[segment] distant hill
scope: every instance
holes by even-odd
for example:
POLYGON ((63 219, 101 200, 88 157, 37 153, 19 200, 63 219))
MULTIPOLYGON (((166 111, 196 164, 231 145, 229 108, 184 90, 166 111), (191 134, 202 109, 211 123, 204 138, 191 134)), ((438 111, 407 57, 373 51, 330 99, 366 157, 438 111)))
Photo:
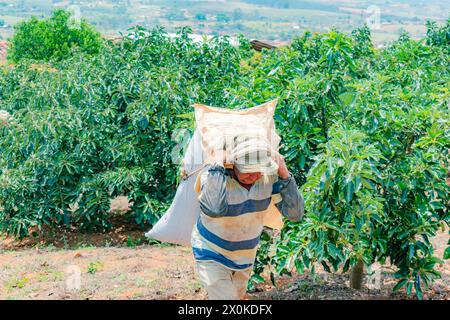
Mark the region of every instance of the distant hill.
POLYGON ((221 35, 225 34, 233 36, 243 34, 250 38, 271 41, 288 41, 308 30, 314 32, 328 32, 333 26, 346 33, 366 23, 370 23, 374 42, 379 44, 395 40, 402 31, 407 31, 414 38, 422 38, 426 33, 425 22, 430 19, 442 24, 450 16, 450 0, 409 1, 399 0, 263 0, 135 0, 69 1, 47 0, 33 1, 29 0, 13 1, 0 0, 0 19, 6 27, 0 27, 0 39, 6 39, 13 34, 13 24, 32 15, 47 16, 56 8, 72 9, 80 17, 86 19, 104 34, 116 35, 137 24, 147 27, 164 26, 168 32, 175 32, 178 27, 191 26, 195 34, 221 35))

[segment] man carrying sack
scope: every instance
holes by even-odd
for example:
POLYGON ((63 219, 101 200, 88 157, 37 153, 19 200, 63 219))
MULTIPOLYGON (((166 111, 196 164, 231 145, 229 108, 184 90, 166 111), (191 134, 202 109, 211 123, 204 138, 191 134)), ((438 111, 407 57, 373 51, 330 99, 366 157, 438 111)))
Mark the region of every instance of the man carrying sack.
POLYGON ((224 150, 216 150, 213 163, 207 166, 207 170, 199 175, 200 189, 199 200, 201 212, 192 232, 191 242, 196 263, 196 271, 202 284, 207 292, 209 300, 239 300, 244 297, 263 228, 263 219, 272 201, 284 217, 294 221, 299 221, 304 214, 304 202, 298 190, 296 182, 287 169, 283 157, 277 152, 272 150, 268 142, 259 136, 247 136, 233 147, 229 156, 233 165, 233 169, 225 169, 224 162, 226 155, 224 150))

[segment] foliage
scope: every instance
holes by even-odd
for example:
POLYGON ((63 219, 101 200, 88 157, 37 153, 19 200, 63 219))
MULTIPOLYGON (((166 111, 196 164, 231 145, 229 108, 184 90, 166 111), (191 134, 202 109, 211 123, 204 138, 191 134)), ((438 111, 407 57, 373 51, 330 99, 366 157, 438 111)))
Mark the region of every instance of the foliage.
POLYGON ((94 261, 96 262, 91 262, 88 264, 87 271, 90 274, 94 274, 98 271, 102 269, 104 266, 104 264, 100 261, 94 261))
POLYGON ((426 36, 427 43, 435 46, 439 46, 450 48, 450 17, 449 17, 446 24, 440 28, 437 26, 436 22, 432 21, 427 21, 427 38, 426 36))
POLYGON ((0 228, 19 237, 27 236, 29 227, 55 226, 62 225, 69 227, 74 224, 80 229, 101 231, 110 228, 110 199, 120 195, 128 196, 132 203, 133 221, 144 227, 154 224, 168 206, 176 187, 178 167, 171 159, 173 147, 172 134, 183 119, 179 116, 191 110, 191 105, 196 102, 223 104, 223 84, 237 74, 240 58, 238 51, 225 39, 216 37, 203 44, 195 44, 188 36, 191 30, 187 28, 180 30, 179 35, 173 39, 161 29, 149 31, 136 26, 121 42, 108 41, 97 56, 88 56, 80 52, 62 61, 51 64, 39 64, 23 61, 4 71, 0 80, 1 109, 9 111, 13 116, 8 126, 0 126, 0 228))
MULTIPOLYGON (((176 143, 172 138, 179 128, 193 129, 191 104, 198 103, 235 108, 249 107, 280 97, 275 119, 283 144, 282 152, 305 197, 307 211, 302 223, 287 222, 279 237, 272 238, 265 232, 255 266, 253 281, 260 281, 265 264, 278 274, 314 269, 320 263, 326 271, 347 270, 361 260, 368 266, 375 262, 389 262, 396 266, 397 290, 402 287, 422 298, 422 288, 440 275, 434 268, 440 257, 435 257, 430 239, 442 226, 450 224, 450 189, 445 180, 449 169, 450 131, 450 58, 446 38, 449 23, 440 29, 429 23, 426 38, 416 42, 406 34, 382 50, 373 49, 369 28, 362 27, 348 36, 336 30, 323 34, 306 33, 288 46, 260 53, 251 50, 247 39, 240 37, 238 46, 231 45, 227 37, 216 37, 197 44, 189 36, 190 28, 182 28, 173 39, 162 29, 147 30, 137 26, 121 41, 107 41, 95 57, 78 51, 64 61, 35 64, 23 60, 12 68, 4 67, 0 77, 0 107, 13 115, 6 125, 0 125, 0 229, 23 238, 32 226, 74 226, 84 229, 107 229, 109 225, 109 199, 125 194, 133 201, 133 221, 145 227, 155 223, 172 198, 178 179, 177 164, 172 162, 171 153, 176 143)), ((443 258, 449 258, 448 247, 443 258)))
MULTIPOLYGON (((277 125, 285 146, 284 152, 289 166, 301 184, 306 203, 307 213, 302 223, 287 223, 277 243, 277 253, 269 259, 279 274, 290 273, 294 267, 301 273, 305 267, 313 271, 318 262, 328 271, 341 269, 347 271, 361 260, 368 266, 376 261, 383 262, 388 260, 397 267, 398 289, 404 285, 409 294, 413 290, 421 299, 423 283, 426 287, 438 275, 433 266, 441 261, 433 255, 433 248, 430 239, 442 225, 450 223, 449 211, 450 189, 445 180, 449 165, 450 128, 449 123, 449 58, 447 46, 435 45, 426 41, 413 41, 405 34, 384 50, 376 50, 371 46, 369 29, 363 28, 353 32, 351 38, 334 30, 327 34, 313 35, 306 33, 289 47, 266 53, 250 68, 242 86, 234 89, 233 93, 246 101, 264 101, 279 95, 282 99, 276 114, 277 125)), ((428 37, 437 38, 448 25, 439 30, 429 30, 428 37)), ((267 260, 267 256, 259 256, 256 265, 267 260)))
POLYGON ((15 32, 10 41, 10 47, 8 53, 8 59, 15 62, 25 59, 43 60, 48 61, 51 59, 61 60, 67 58, 75 48, 89 54, 97 54, 102 44, 102 38, 98 32, 84 20, 77 21, 72 18, 70 12, 62 10, 55 10, 50 18, 46 19, 40 19, 33 17, 14 26, 15 32))

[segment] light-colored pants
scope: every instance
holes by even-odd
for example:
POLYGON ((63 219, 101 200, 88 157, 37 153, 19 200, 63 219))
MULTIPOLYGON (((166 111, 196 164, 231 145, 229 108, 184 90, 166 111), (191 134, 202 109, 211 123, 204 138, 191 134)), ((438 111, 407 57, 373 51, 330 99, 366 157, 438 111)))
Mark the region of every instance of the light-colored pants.
POLYGON ((227 268, 221 264, 214 261, 195 261, 195 268, 199 278, 208 295, 208 299, 213 300, 241 300, 245 296, 247 285, 252 269, 251 267, 243 270, 232 270, 227 268))

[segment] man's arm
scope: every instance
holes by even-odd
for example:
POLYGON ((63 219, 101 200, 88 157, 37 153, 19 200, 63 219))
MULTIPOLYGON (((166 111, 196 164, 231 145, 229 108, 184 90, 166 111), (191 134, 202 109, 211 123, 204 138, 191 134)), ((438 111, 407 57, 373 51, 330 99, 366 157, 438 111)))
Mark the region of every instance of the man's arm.
POLYGON ((273 193, 279 193, 281 197, 281 201, 274 203, 277 207, 285 217, 292 221, 300 221, 304 213, 304 201, 299 192, 297 184, 293 176, 289 173, 283 156, 277 152, 276 156, 279 167, 278 172, 279 179, 274 185, 273 189, 273 193))
POLYGON ((299 192, 297 184, 293 176, 290 175, 287 179, 280 178, 275 184, 273 188, 279 188, 279 193, 282 200, 275 204, 276 206, 285 217, 292 221, 300 221, 304 213, 304 201, 299 192))
POLYGON ((203 213, 211 217, 221 217, 226 215, 228 209, 226 185, 226 172, 223 166, 216 164, 210 166, 207 172, 204 172, 201 177, 201 192, 199 198, 200 209, 201 209, 203 213))

